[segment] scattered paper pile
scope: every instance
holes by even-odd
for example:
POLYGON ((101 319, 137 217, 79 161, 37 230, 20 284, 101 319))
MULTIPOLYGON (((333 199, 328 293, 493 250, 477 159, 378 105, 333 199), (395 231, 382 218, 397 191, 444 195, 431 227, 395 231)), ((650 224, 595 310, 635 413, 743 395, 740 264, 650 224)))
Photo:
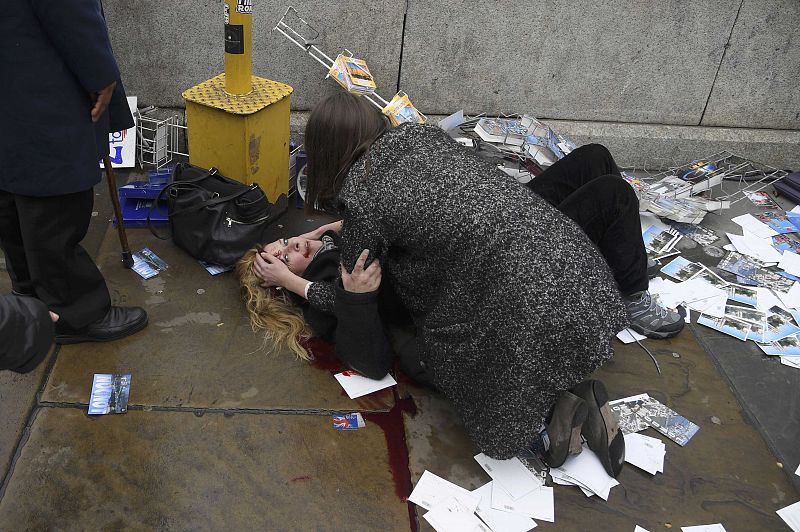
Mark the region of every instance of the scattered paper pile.
POLYGON ((625 461, 630 464, 644 470, 653 475, 664 472, 664 461, 666 450, 665 444, 660 439, 651 437, 636 433, 624 434, 625 444, 625 461))
POLYGON ((569 456, 562 466, 549 470, 554 483, 562 485, 575 485, 588 497, 595 495, 607 501, 611 488, 620 484, 617 480, 608 475, 598 457, 584 444, 581 454, 569 456))

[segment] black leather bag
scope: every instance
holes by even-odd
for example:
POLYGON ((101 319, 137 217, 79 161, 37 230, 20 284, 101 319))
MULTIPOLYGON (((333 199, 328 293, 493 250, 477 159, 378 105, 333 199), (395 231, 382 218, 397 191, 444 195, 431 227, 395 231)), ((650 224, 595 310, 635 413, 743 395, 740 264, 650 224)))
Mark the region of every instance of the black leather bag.
MULTIPOLYGON (((150 213, 166 198, 169 209, 169 220, 174 242, 193 257, 211 263, 227 266, 234 265, 249 248, 263 241, 264 232, 271 223, 286 211, 287 199, 282 194, 274 205, 270 203, 258 184, 248 185, 226 178, 215 169, 205 170, 190 165, 178 164, 173 173, 171 184, 164 188, 152 206, 150 213)), ((148 225, 155 236, 164 240, 170 237, 158 235, 150 223, 150 217, 148 213, 148 225)))

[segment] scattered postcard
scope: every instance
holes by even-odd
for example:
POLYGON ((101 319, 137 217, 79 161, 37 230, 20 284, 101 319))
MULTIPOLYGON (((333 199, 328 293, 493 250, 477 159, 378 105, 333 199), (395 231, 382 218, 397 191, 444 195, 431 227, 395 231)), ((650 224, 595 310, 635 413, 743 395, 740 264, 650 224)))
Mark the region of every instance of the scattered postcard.
POLYGON ((757 300, 758 292, 755 290, 746 286, 739 285, 731 283, 725 289, 729 299, 741 303, 753 306, 757 306, 757 300))
POLYGON ((454 497, 450 497, 439 503, 432 509, 422 516, 437 532, 493 532, 474 514, 474 510, 469 510, 461 501, 454 497))
POLYGON ((379 380, 370 379, 361 375, 356 372, 351 370, 347 370, 334 376, 348 395, 351 400, 389 387, 398 384, 390 374, 379 380))
POLYGON ((756 324, 763 324, 768 314, 762 310, 734 305, 726 305, 725 310, 725 315, 756 324))
POLYGON ((703 314, 697 319, 697 323, 711 328, 729 335, 742 341, 746 341, 752 329, 753 324, 731 317, 723 316, 722 318, 709 316, 703 314))
POLYGON ((794 235, 784 234, 782 235, 777 235, 772 237, 772 244, 774 248, 781 252, 788 250, 800 255, 800 241, 798 241, 794 235))
POLYGON ((679 291, 679 295, 686 306, 700 313, 720 318, 724 316, 724 310, 727 299, 727 292, 723 289, 713 286, 703 279, 694 278, 677 284, 679 291))
POLYGON ((790 290, 786 293, 778 293, 776 294, 785 307, 792 309, 796 309, 800 308, 800 283, 795 283, 790 290))
POLYGON ((771 209, 780 209, 779 205, 769 196, 767 192, 763 191, 758 191, 754 192, 748 191, 744 191, 745 196, 755 205, 761 207, 765 207, 771 209))
POLYGON ((638 333, 632 329, 628 328, 618 332, 616 336, 621 342, 625 344, 632 343, 638 340, 639 341, 646 339, 647 337, 638 333))
MULTIPOLYGON (((783 338, 765 343, 759 343, 758 346, 765 354, 775 356, 800 357, 800 335, 794 334, 783 338)), ((800 358, 797 359, 800 363, 800 358)))
POLYGON ((769 342, 773 342, 795 334, 800 333, 800 328, 797 324, 792 313, 776 305, 769 308, 769 313, 767 317, 767 328, 764 339, 764 343, 769 342))
POLYGON ((451 497, 455 497, 459 501, 473 513, 477 506, 479 499, 469 491, 438 476, 426 470, 422 475, 408 498, 408 500, 418 505, 427 510, 431 510, 439 503, 446 500, 451 497))
POLYGON ((168 268, 168 265, 153 252, 148 248, 146 247, 138 252, 131 253, 134 263, 132 269, 144 279, 149 279, 168 268))
POLYGON ((717 234, 711 229, 698 225, 668 220, 667 223, 682 235, 694 241, 703 246, 707 246, 716 242, 719 238, 717 234))
POLYGON ((522 497, 514 499, 504 488, 495 481, 492 484, 491 505, 493 509, 497 510, 510 512, 523 515, 533 519, 538 519, 550 522, 554 522, 554 499, 552 487, 542 486, 522 497))
POLYGON ((584 443, 581 453, 577 455, 570 455, 562 466, 550 470, 551 477, 569 482, 585 489, 584 493, 589 492, 587 496, 594 494, 607 501, 611 488, 619 484, 615 479, 608 475, 595 453, 584 443))
POLYGON ((126 412, 130 393, 131 378, 131 374, 94 374, 92 388, 90 396, 88 412, 89 415, 100 415, 112 413, 118 414, 126 412))
POLYGON ((780 356, 781 364, 798 369, 800 369, 800 357, 780 356))
POLYGON ((700 429, 697 425, 681 416, 665 405, 652 398, 650 398, 640 406, 636 414, 644 419, 654 428, 680 445, 685 446, 696 433, 700 429))
POLYGON ((505 489, 515 500, 537 489, 542 486, 541 479, 527 468, 519 459, 515 457, 507 460, 495 460, 481 453, 473 457, 478 463, 496 483, 505 489))
POLYGON ((660 271, 672 277, 681 281, 686 281, 690 279, 700 272, 704 268, 701 264, 692 262, 681 256, 679 256, 663 267, 662 267, 660 271))
POLYGON ((633 433, 624 435, 625 441, 625 461, 653 475, 657 473, 663 473, 664 461, 666 450, 664 443, 659 439, 639 434, 633 433))
POLYGON ((643 233, 642 237, 646 248, 650 250, 655 254, 665 253, 672 249, 677 242, 682 236, 674 230, 664 231, 660 230, 654 226, 652 226, 643 233))
MULTIPOLYGON (((718 268, 741 277, 746 278, 759 285, 782 292, 788 292, 794 283, 791 279, 785 278, 775 273, 765 269, 755 261, 736 252, 728 252, 718 265, 718 268)), ((737 276, 737 282, 742 283, 737 276)))
POLYGON ((361 413, 353 413, 349 414, 333 415, 333 428, 337 430, 356 430, 365 426, 365 422, 361 413))
POLYGON ((726 532, 725 528, 719 523, 715 524, 680 527, 682 532, 726 532))
POLYGON ((650 399, 649 395, 645 393, 608 402, 611 409, 612 413, 616 418, 620 428, 624 435, 637 433, 650 427, 649 423, 635 414, 640 406, 650 399))
POLYGON ((800 275, 800 255, 796 254, 788 250, 784 251, 781 259, 778 265, 778 267, 782 269, 788 273, 795 276, 800 275))
POLYGON ((792 530, 794 532, 800 532, 800 501, 776 511, 776 512, 792 530))
POLYGON ((235 266, 223 266, 206 262, 201 260, 197 261, 207 270, 207 272, 213 276, 233 270, 235 266))
POLYGON ((783 234, 797 232, 798 228, 788 219, 785 211, 779 210, 770 210, 753 215, 755 218, 768 226, 779 234, 783 234))
POLYGON ((762 239, 747 235, 744 236, 727 233, 727 236, 738 252, 753 258, 764 263, 776 263, 781 261, 782 257, 782 253, 773 247, 771 239, 762 239))
POLYGON ((728 282, 724 280, 708 268, 703 265, 703 269, 697 274, 692 278, 702 280, 716 288, 722 289, 726 289, 729 284, 728 282))
POLYGON ((750 214, 745 214, 740 216, 732 218, 732 221, 760 238, 768 238, 779 233, 752 215, 750 214))
POLYGON ((470 492, 480 498, 478 506, 475 512, 493 531, 518 532, 528 532, 538 525, 533 519, 524 515, 513 513, 492 508, 492 487, 495 482, 490 482, 470 492))

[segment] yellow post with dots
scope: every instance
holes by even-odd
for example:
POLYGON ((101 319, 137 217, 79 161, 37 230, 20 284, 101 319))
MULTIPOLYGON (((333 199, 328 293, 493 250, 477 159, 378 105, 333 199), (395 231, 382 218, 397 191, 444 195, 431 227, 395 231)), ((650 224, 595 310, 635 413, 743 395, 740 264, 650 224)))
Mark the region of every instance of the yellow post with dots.
POLYGON ((188 131, 189 163, 204 168, 217 167, 222 174, 242 182, 259 184, 271 202, 288 191, 290 93, 294 90, 291 86, 252 75, 252 59, 251 37, 253 0, 225 0, 223 4, 225 33, 225 72, 184 91, 188 131))

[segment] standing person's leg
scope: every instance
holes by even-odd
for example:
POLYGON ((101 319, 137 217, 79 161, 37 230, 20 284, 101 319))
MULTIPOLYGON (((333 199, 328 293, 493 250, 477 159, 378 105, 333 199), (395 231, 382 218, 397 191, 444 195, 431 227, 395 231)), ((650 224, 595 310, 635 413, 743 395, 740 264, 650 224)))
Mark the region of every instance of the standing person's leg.
POLYGON ((569 154, 555 163, 538 176, 534 178, 525 185, 554 206, 558 206, 573 193, 586 184, 600 176, 612 174, 619 176, 620 172, 616 163, 607 148, 599 144, 588 144, 575 149, 569 154))
POLYGON ((87 232, 92 212, 94 197, 93 188, 85 191, 64 195, 49 197, 16 196, 16 204, 27 265, 36 295, 54 312, 61 316, 57 328, 79 330, 105 317, 111 306, 109 293, 104 278, 89 255, 80 244, 87 232))
POLYGON ((596 245, 610 267, 628 308, 633 329, 652 338, 666 338, 674 336, 682 330, 684 322, 680 315, 663 307, 648 291, 647 258, 641 233, 638 198, 630 185, 617 175, 608 175, 598 177, 581 187, 556 207, 576 222, 596 245))
POLYGON ((22 295, 34 295, 34 289, 25 256, 25 252, 15 200, 15 195, 4 191, 0 191, 0 247, 3 251, 6 263, 6 268, 12 281, 12 290, 16 293, 22 295))

